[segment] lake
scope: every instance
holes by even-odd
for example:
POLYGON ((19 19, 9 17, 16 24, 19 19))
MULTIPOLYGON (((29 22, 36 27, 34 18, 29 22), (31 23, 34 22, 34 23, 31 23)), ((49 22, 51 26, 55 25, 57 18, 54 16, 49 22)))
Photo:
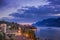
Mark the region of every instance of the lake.
POLYGON ((35 33, 37 35, 35 36, 41 39, 39 40, 60 40, 60 28, 58 27, 37 27, 37 29, 35 33))

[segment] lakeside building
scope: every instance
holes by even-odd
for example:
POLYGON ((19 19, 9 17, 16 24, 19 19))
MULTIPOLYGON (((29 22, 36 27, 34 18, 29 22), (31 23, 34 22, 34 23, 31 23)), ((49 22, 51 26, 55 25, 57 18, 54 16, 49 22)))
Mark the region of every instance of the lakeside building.
MULTIPOLYGON (((5 33, 5 38, 8 39, 14 38, 12 39, 14 39, 18 36, 23 36, 23 37, 27 39, 25 40, 29 40, 25 37, 33 34, 31 34, 27 35, 22 33, 27 32, 29 31, 27 30, 31 30, 31 33, 33 30, 33 32, 37 29, 34 27, 31 26, 33 25, 20 25, 18 29, 11 29, 13 30, 9 29, 13 26, 9 25, 7 27, 7 24, 5 23, 1 23, 0 26, 0 31, 4 33, 5 33)), ((33 40, 30 38, 29 38, 29 39, 33 40)))

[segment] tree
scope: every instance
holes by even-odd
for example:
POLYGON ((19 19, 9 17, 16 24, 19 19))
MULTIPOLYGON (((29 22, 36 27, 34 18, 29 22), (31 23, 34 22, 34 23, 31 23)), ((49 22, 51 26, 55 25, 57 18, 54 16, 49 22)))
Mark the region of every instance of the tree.
POLYGON ((0 40, 4 40, 5 36, 6 35, 2 32, 0 32, 0 40))
POLYGON ((29 30, 25 33, 28 34, 31 39, 36 40, 36 37, 34 31, 30 30, 29 30))

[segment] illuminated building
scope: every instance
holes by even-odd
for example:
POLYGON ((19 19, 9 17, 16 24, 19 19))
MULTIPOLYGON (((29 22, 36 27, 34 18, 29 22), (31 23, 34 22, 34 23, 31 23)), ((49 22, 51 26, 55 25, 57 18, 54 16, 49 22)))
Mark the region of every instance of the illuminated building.
POLYGON ((3 32, 6 33, 7 24, 4 23, 0 25, 0 27, 1 27, 3 32))

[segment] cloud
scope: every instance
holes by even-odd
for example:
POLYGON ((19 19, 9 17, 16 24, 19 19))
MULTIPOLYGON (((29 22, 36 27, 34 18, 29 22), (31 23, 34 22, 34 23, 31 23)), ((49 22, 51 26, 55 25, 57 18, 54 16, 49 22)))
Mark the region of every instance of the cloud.
POLYGON ((5 1, 6 0, 0 0, 0 7, 2 7, 7 5, 5 1))
POLYGON ((16 5, 17 4, 18 4, 18 0, 17 1, 17 2, 15 1, 17 0, 13 1, 15 0, 6 0, 8 1, 4 0, 0 0, 0 6, 4 7, 5 6, 9 6, 10 4, 10 7, 15 5, 12 4, 16 3, 15 4, 16 5))
POLYGON ((56 5, 60 5, 60 0, 47 0, 51 3, 49 4, 56 5))
MULTIPOLYGON (((17 21, 17 22, 34 22, 45 18, 53 17, 55 14, 60 14, 60 5, 59 4, 60 4, 60 1, 59 0, 48 0, 48 2, 47 1, 37 0, 36 2, 35 0, 30 0, 29 2, 28 0, 25 1, 22 1, 22 0, 8 0, 6 1, 6 0, 0 0, 0 3, 1 5, 0 6, 2 6, 0 7, 1 8, 1 7, 4 7, 2 10, 2 12, 0 12, 1 13, 3 12, 3 14, 1 14, 4 17, 4 15, 6 16, 7 15, 14 17, 13 19, 9 19, 13 21, 17 21), (6 9, 10 11, 5 11, 6 9), (21 9, 19 7, 21 7, 21 9), (16 11, 16 10, 18 10, 16 11), (12 12, 14 12, 12 13, 12 12), (3 14, 5 14, 3 15, 3 14), (50 3, 50 4, 49 4, 50 3), (56 5, 55 4, 56 4, 56 5), (23 6, 23 7, 22 7, 23 6), (6 8, 5 7, 6 7, 6 8), (4 8, 5 8, 5 9, 4 8)), ((5 18, 8 19, 8 18, 5 18)), ((1 9, 0 10, 1 10, 1 9)))
POLYGON ((35 20, 28 19, 24 18, 26 19, 22 18, 14 18, 2 17, 4 18, 0 18, 0 20, 4 20, 10 22, 22 23, 33 23, 35 20))
MULTIPOLYGON (((15 17, 16 18, 20 18, 21 21, 30 22, 34 22, 42 19, 51 17, 55 17, 55 14, 60 14, 60 7, 55 6, 51 5, 43 5, 45 6, 40 6, 36 8, 37 7, 31 6, 33 7, 23 7, 22 9, 18 9, 16 13, 9 14, 9 16, 15 17)), ((57 15, 56 17, 58 17, 57 15)))
POLYGON ((55 14, 60 13, 60 7, 56 7, 51 5, 47 5, 43 6, 39 6, 38 8, 34 7, 25 7, 25 9, 21 8, 23 9, 18 9, 18 11, 19 12, 15 13, 10 14, 10 16, 23 18, 36 18, 44 16, 52 16, 49 14, 55 14), (22 14, 21 12, 22 10, 22 14))
POLYGON ((9 14, 15 12, 16 12, 16 10, 21 8, 22 7, 29 6, 29 7, 33 6, 37 7, 43 5, 48 5, 48 1, 47 3, 46 0, 45 1, 43 0, 36 0, 38 1, 34 0, 0 0, 0 17, 4 17, 5 15, 5 17, 9 14))
POLYGON ((45 1, 47 0, 43 1, 45 0, 36 0, 38 1, 34 0, 0 0, 0 7, 5 7, 3 8, 8 7, 6 8, 16 7, 14 8, 21 6, 19 7, 24 6, 34 6, 45 5, 49 3, 45 1), (43 4, 43 2, 44 2, 44 3, 43 4))

